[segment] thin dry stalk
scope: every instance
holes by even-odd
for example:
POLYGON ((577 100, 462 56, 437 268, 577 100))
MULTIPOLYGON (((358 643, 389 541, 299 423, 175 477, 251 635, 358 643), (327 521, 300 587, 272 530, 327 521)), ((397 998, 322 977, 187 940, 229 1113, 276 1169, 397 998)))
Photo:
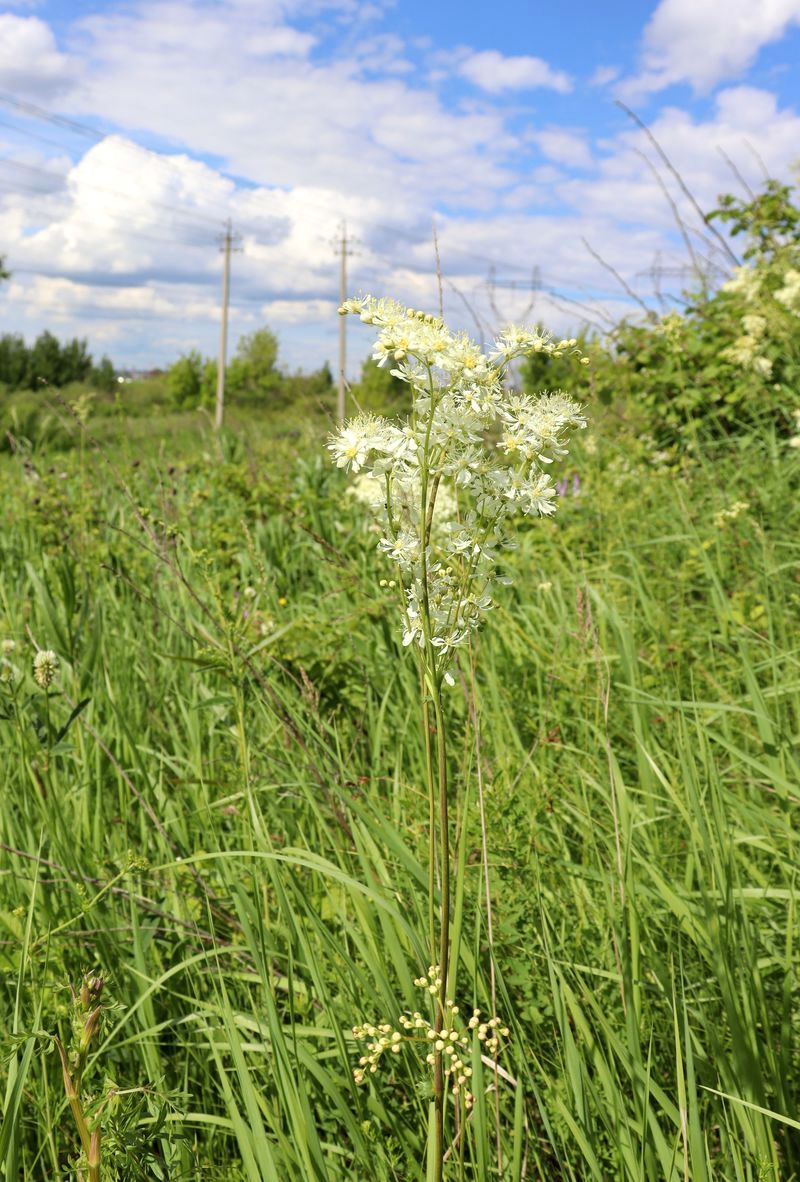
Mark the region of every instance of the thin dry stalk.
POLYGON ((581 238, 582 242, 587 250, 598 263, 614 277, 628 295, 632 299, 643 309, 648 319, 652 320, 656 314, 653 311, 628 283, 620 273, 595 250, 585 238, 581 238))
MULTIPOLYGON (((480 719, 477 702, 477 692, 475 676, 475 657, 473 645, 470 641, 469 650, 470 666, 469 707, 475 739, 476 767, 481 835, 481 858, 486 905, 486 921, 489 952, 490 990, 492 1016, 497 1016, 497 997, 494 946, 494 936, 493 913, 488 853, 488 837, 483 780, 483 767, 480 719)), ((495 1130, 498 1176, 502 1178, 503 1168, 502 1143, 500 1127, 499 1078, 498 1064, 493 1060, 494 1078, 495 1130)))
POLYGON ((473 320, 477 329, 482 350, 485 346, 485 342, 487 333, 486 327, 481 319, 474 306, 457 286, 449 279, 445 278, 445 282, 450 289, 456 294, 463 303, 473 320))
POLYGON ((751 200, 755 200, 756 194, 749 184, 734 161, 724 150, 721 146, 717 145, 717 151, 726 163, 735 177, 751 200))
POLYGON ((735 266, 739 266, 740 262, 724 235, 717 228, 711 220, 708 214, 704 212, 679 171, 672 162, 651 130, 639 116, 621 100, 617 99, 616 103, 645 134, 659 156, 679 185, 682 191, 689 201, 700 219, 717 239, 728 256, 735 266))
POLYGON ((680 234, 690 258, 692 267, 696 275, 700 279, 704 292, 707 288, 706 272, 701 268, 698 257, 692 244, 688 229, 675 202, 657 168, 645 153, 639 149, 635 149, 636 153, 645 163, 650 170, 660 188, 665 199, 669 205, 680 234))
POLYGON ((439 245, 438 237, 435 218, 432 218, 432 231, 435 259, 438 296, 438 314, 440 319, 444 319, 443 288, 443 278, 439 245))

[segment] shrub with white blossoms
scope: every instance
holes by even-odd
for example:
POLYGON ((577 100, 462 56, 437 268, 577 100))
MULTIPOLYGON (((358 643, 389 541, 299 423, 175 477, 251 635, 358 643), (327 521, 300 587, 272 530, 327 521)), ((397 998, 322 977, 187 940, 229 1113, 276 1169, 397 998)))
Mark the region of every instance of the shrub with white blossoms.
POLYGON ((464 333, 452 333, 440 319, 388 300, 369 296, 347 300, 339 312, 355 314, 379 331, 372 358, 409 386, 412 413, 404 424, 365 414, 346 423, 328 444, 337 465, 360 475, 360 488, 375 490, 370 504, 381 527, 380 549, 399 567, 403 593, 403 643, 425 649, 428 667, 437 682, 454 680, 448 670, 452 656, 493 606, 496 587, 509 581, 497 573, 500 555, 514 544, 507 527, 517 515, 550 516, 556 510, 556 491, 548 467, 565 456, 570 432, 587 424, 581 406, 561 391, 546 392, 535 398, 512 391, 504 384, 509 365, 516 358, 535 352, 560 357, 570 352, 587 365, 574 339, 557 341, 539 328, 511 327, 501 333, 488 356, 464 333))

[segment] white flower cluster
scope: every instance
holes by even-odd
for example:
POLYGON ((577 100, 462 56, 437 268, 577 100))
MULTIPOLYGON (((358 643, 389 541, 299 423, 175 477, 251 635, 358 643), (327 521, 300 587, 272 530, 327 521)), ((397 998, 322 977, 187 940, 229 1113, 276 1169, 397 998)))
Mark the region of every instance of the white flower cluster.
MULTIPOLYGON (((467 1108, 472 1106, 474 1098, 469 1086, 473 1071, 470 1065, 473 1043, 477 1042, 492 1062, 501 1050, 501 1040, 509 1038, 510 1030, 496 1017, 484 1020, 479 1009, 473 1009, 471 1016, 466 1022, 461 1016, 459 1007, 449 998, 445 1003, 440 1023, 433 1023, 419 1011, 400 1016, 397 1025, 403 1028, 399 1030, 389 1023, 374 1024, 368 1023, 352 1028, 354 1039, 368 1043, 353 1074, 356 1083, 364 1084, 370 1075, 376 1074, 385 1054, 399 1054, 403 1046, 415 1046, 424 1052, 424 1061, 430 1069, 436 1066, 437 1057, 441 1057, 443 1074, 455 1097, 462 1097, 467 1108)), ((442 984, 439 967, 432 964, 426 974, 415 980, 415 985, 436 999, 442 984)))
POLYGON ((749 510, 750 506, 749 502, 743 501, 736 501, 728 508, 718 511, 714 516, 713 520, 716 528, 721 529, 725 527, 729 521, 734 521, 741 515, 745 513, 749 510))
POLYGON ((10 684, 18 673, 10 658, 16 649, 16 643, 13 639, 5 638, 0 643, 0 675, 0 683, 10 684))
POLYGON ((789 311, 796 314, 800 314, 800 270, 790 268, 784 274, 782 287, 774 292, 774 298, 789 311))
POLYGON ((51 650, 39 650, 36 654, 33 661, 33 676, 38 685, 47 690, 54 680, 58 670, 59 662, 57 654, 51 650))
POLYGON ((534 352, 559 357, 569 354, 588 364, 574 339, 557 341, 540 329, 511 326, 499 336, 488 356, 464 333, 452 333, 441 320, 392 301, 367 297, 347 301, 339 312, 356 314, 379 330, 373 356, 380 366, 391 362, 393 375, 409 384, 412 414, 404 425, 364 414, 344 425, 328 444, 337 466, 360 474, 358 497, 369 502, 381 527, 380 549, 399 567, 403 591, 403 643, 420 645, 435 676, 453 683, 447 667, 454 650, 464 643, 494 603, 494 587, 507 581, 496 574, 500 554, 513 545, 506 527, 514 515, 549 516, 556 511, 556 490, 546 467, 566 455, 570 432, 587 424, 581 406, 559 390, 534 397, 512 393, 504 385, 505 369, 514 358, 534 352))
POLYGON ((721 290, 734 295, 741 295, 745 301, 750 302, 756 299, 761 291, 762 276, 760 270, 751 266, 741 266, 734 268, 734 276, 722 286, 721 290))
POLYGON ((768 379, 772 373, 772 361, 761 353, 766 343, 764 339, 768 323, 764 316, 756 314, 749 314, 742 317, 744 334, 735 339, 732 345, 723 350, 723 356, 744 368, 748 368, 768 379))
MULTIPOLYGON (((743 297, 746 302, 753 302, 765 293, 764 274, 760 267, 735 267, 733 278, 723 285, 722 290, 731 294, 743 297)), ((783 273, 781 286, 773 292, 773 299, 791 313, 800 314, 800 271, 795 267, 790 267, 783 273)))

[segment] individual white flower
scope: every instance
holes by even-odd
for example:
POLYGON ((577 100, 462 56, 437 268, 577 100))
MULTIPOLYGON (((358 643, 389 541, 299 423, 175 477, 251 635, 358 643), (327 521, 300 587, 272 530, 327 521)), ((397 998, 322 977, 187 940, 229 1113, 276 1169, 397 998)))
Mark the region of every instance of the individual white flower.
POLYGON ((507 361, 514 357, 523 353, 540 352, 552 346, 552 333, 537 327, 531 328, 515 325, 511 325, 502 331, 496 339, 494 348, 490 354, 491 359, 507 361))
POLYGON ((417 534, 406 528, 393 538, 382 538, 378 547, 403 569, 410 569, 418 558, 420 551, 420 540, 417 534))
POLYGON ((384 446, 388 454, 398 459, 410 457, 418 450, 418 434, 409 423, 401 428, 389 427, 385 433, 384 446))
POLYGON ((357 473, 365 464, 367 457, 374 446, 376 427, 376 420, 371 416, 360 416, 342 427, 336 435, 332 436, 327 448, 332 452, 337 466, 357 473))

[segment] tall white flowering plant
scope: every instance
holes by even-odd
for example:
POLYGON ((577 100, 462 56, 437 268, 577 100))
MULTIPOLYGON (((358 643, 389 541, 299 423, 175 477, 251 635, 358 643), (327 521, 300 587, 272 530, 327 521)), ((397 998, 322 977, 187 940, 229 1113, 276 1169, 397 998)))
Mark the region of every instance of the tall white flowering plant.
MULTIPOLYGON (((506 379, 513 359, 535 352, 559 357, 569 353, 588 365, 574 340, 556 340, 541 329, 511 326, 501 333, 487 356, 466 334, 450 332, 442 320, 391 300, 368 297, 349 299, 339 313, 354 314, 378 331, 372 358, 409 386, 411 412, 405 423, 363 414, 345 424, 328 444, 336 465, 357 475, 356 494, 367 502, 380 527, 379 549, 397 566, 403 644, 414 650, 419 665, 429 804, 429 866, 428 919, 431 964, 424 982, 431 997, 432 1021, 426 1025, 434 1092, 434 1123, 428 1177, 442 1179, 448 1089, 461 1113, 472 1102, 464 1070, 451 1068, 451 1042, 462 1049, 462 1031, 452 1037, 451 952, 450 942, 451 860, 449 836, 447 744, 443 695, 445 685, 453 685, 455 657, 492 608, 499 588, 509 581, 500 567, 503 553, 514 546, 513 522, 521 516, 551 516, 556 510, 556 491, 549 467, 566 455, 571 432, 587 424, 581 407, 561 390, 530 397, 510 389, 506 379)), ((409 1034, 408 1018, 397 1019, 405 1034, 386 1024, 355 1027, 354 1037, 372 1039, 354 1074, 363 1083, 376 1070, 385 1048, 398 1053, 409 1034)))

